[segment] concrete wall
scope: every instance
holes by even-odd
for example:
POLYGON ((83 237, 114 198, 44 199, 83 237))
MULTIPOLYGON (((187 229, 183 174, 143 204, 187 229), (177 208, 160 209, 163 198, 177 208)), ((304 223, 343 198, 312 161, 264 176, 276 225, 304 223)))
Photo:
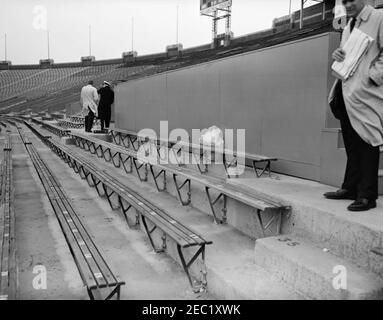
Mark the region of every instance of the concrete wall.
POLYGON ((329 33, 309 38, 248 53, 120 84, 116 88, 116 127, 137 131, 144 128, 152 128, 158 132, 161 120, 168 120, 170 130, 178 127, 188 129, 197 128, 201 129, 216 125, 222 128, 246 129, 246 152, 275 156, 281 159, 274 168, 281 172, 320 181, 321 149, 322 129, 334 119, 328 111, 327 96, 332 80, 330 69, 330 58, 332 52, 338 44, 339 34, 329 33))

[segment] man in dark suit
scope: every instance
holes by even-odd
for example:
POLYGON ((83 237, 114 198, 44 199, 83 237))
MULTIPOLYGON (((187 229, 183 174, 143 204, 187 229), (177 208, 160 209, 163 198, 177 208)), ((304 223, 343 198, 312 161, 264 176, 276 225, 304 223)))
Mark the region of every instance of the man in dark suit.
POLYGON ((98 107, 98 116, 100 120, 101 124, 101 129, 103 132, 106 128, 107 131, 109 128, 111 116, 111 106, 114 102, 114 92, 111 87, 110 83, 106 81, 104 81, 103 87, 98 90, 98 94, 100 95, 100 101, 98 107))

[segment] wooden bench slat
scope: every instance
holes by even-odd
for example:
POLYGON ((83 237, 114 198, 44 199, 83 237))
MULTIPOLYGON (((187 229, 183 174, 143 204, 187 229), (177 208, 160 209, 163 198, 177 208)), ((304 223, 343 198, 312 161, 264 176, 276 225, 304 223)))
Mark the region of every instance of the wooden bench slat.
MULTIPOLYGON (((104 173, 100 173, 97 168, 93 167, 84 159, 82 159, 75 155, 71 152, 67 150, 67 152, 71 154, 71 156, 80 160, 87 167, 96 175, 99 180, 107 184, 111 189, 122 197, 125 201, 130 202, 134 202, 134 207, 140 211, 144 210, 144 206, 137 203, 141 202, 145 203, 145 200, 137 201, 133 201, 135 197, 137 200, 137 194, 134 198, 129 198, 129 197, 123 193, 135 193, 131 190, 127 190, 126 186, 119 184, 118 186, 117 182, 112 180, 112 178, 106 178, 104 173)), ((147 209, 142 212, 147 218, 153 222, 155 221, 158 226, 165 231, 177 241, 181 245, 184 247, 192 245, 196 243, 195 239, 191 239, 190 237, 186 237, 184 232, 180 233, 174 232, 173 228, 176 226, 169 228, 167 221, 176 220, 172 218, 167 219, 163 217, 163 214, 159 214, 156 210, 156 216, 151 215, 150 212, 155 211, 155 210, 151 209, 147 209)), ((195 232, 191 233, 189 230, 188 234, 196 234, 195 232)), ((181 224, 177 222, 177 225, 181 225, 181 224)))
MULTIPOLYGON (((59 194, 60 185, 57 184, 56 181, 52 181, 53 179, 46 174, 51 174, 51 173, 48 167, 43 168, 45 175, 49 182, 53 194, 60 209, 63 214, 66 212, 71 218, 73 222, 74 229, 69 228, 77 242, 85 242, 87 246, 81 247, 81 251, 84 257, 87 247, 94 258, 94 256, 97 253, 90 247, 95 246, 89 237, 80 223, 75 223, 76 218, 78 220, 77 214, 73 210, 71 206, 66 205, 63 195, 59 194), (79 232, 74 232, 73 230, 77 230, 79 232)), ((93 258, 93 259, 85 259, 89 266, 92 271, 93 275, 102 272, 102 271, 95 262, 93 258)), ((104 277, 102 278, 95 278, 95 279, 99 286, 105 286, 108 279, 104 277)), ((70 223, 66 220, 67 225, 70 226, 70 223)), ((41 162, 41 166, 45 166, 43 162, 41 162)), ((114 278, 111 282, 111 283, 115 283, 114 278)), ((110 277, 109 272, 107 275, 108 278, 110 277)))
MULTIPOLYGON (((163 169, 167 171, 181 176, 187 178, 216 190, 216 191, 221 192, 234 199, 240 201, 264 211, 271 208, 276 208, 283 207, 283 204, 276 203, 272 200, 267 201, 258 199, 253 196, 248 195, 243 192, 239 192, 235 190, 233 186, 227 185, 227 183, 216 178, 208 176, 202 176, 193 172, 189 171, 184 168, 181 169, 175 166, 167 165, 155 164, 153 165, 159 169, 163 169)), ((90 140, 97 144, 106 146, 110 148, 126 154, 133 157, 137 158, 137 152, 115 145, 109 142, 107 142, 90 137, 87 136, 81 133, 71 133, 72 136, 75 136, 90 140)))
MULTIPOLYGON (((122 285, 125 282, 118 281, 111 271, 87 232, 81 221, 71 205, 70 202, 57 179, 40 157, 32 144, 26 145, 26 147, 47 193, 63 231, 64 235, 67 240, 85 285, 90 289, 103 288, 122 285)), ((21 138, 25 141, 25 136, 21 138)))
MULTIPOLYGON (((198 244, 206 243, 206 241, 199 235, 195 232, 188 229, 169 215, 163 212, 153 209, 153 204, 152 207, 148 209, 143 212, 147 218, 153 222, 156 221, 155 225, 156 224, 162 226, 160 228, 167 233, 182 246, 185 247, 198 244), (169 228, 170 221, 176 221, 176 223, 169 228), (149 213, 154 211, 157 214, 153 216, 153 215, 149 213), (191 234, 194 237, 190 237, 191 234), (174 230, 178 229, 179 231, 174 230)), ((123 184, 119 184, 115 179, 106 177, 106 174, 103 172, 102 174, 98 173, 98 178, 102 181, 106 182, 114 191, 127 201, 133 201, 128 197, 124 197, 124 192, 135 193, 135 198, 140 198, 141 202, 147 204, 147 201, 142 197, 138 195, 133 191, 128 189, 123 184), (123 192, 120 190, 123 189, 123 192)), ((98 169, 93 165, 89 164, 88 160, 82 158, 82 159, 77 156, 79 160, 85 163, 90 167, 94 166, 93 167, 93 171, 97 173, 98 169)), ((143 210, 143 206, 134 206, 139 209, 143 210)), ((72 151, 65 151, 71 153, 75 157, 72 151)), ((83 135, 80 133, 74 134, 75 135, 83 135)), ((93 139, 97 142, 98 142, 98 139, 93 139)), ((113 143, 109 145, 114 146, 113 143)))

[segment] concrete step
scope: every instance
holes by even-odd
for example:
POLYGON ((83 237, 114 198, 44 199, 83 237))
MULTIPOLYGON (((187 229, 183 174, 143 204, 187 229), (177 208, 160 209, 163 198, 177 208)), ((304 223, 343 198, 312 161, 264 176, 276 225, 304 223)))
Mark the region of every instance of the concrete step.
POLYGON ((291 235, 267 238, 257 240, 255 246, 255 260, 256 264, 278 276, 286 283, 299 293, 311 299, 350 299, 354 300, 367 299, 383 299, 383 279, 372 272, 368 272, 352 264, 344 259, 338 257, 322 248, 318 248, 308 241, 291 235))
POLYGON ((265 179, 235 179, 230 181, 231 185, 245 186, 250 190, 261 191, 274 197, 276 201, 282 201, 292 207, 291 216, 283 221, 282 234, 294 234, 330 249, 337 255, 379 275, 383 276, 383 260, 370 252, 371 248, 383 246, 383 199, 379 198, 376 209, 365 212, 349 212, 346 207, 353 201, 349 200, 342 200, 338 201, 325 199, 323 193, 337 189, 319 183, 281 175, 279 180, 265 179))
MULTIPOLYGON (((230 225, 216 225, 206 213, 192 207, 184 207, 172 196, 167 193, 159 193, 152 184, 142 183, 133 175, 122 174, 121 170, 89 153, 73 146, 75 150, 93 161, 104 170, 113 175, 122 182, 126 184, 168 212, 176 219, 214 243, 206 248, 206 259, 208 290, 215 297, 221 299, 255 299, 259 300, 280 299, 305 299, 295 292, 272 274, 254 263, 254 241, 230 225)), ((180 264, 176 249, 169 243, 168 253, 176 262, 180 264)), ((194 277, 201 278, 197 270, 192 270, 194 277)), ((86 184, 86 182, 80 180, 79 183, 86 184)), ((97 192, 93 189, 95 197, 97 192)))

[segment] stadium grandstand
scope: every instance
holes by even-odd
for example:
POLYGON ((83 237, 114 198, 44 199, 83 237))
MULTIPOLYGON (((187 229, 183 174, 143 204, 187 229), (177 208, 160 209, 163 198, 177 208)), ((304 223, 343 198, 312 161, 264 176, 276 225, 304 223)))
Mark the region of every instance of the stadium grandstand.
MULTIPOLYGON (((227 33, 206 44, 190 48, 168 46, 166 51, 147 55, 125 54, 120 58, 63 63, 42 61, 35 65, 14 65, 8 61, 0 62, 0 155, 1 161, 0 196, 0 300, 29 299, 175 299, 208 300, 220 299, 269 300, 333 299, 338 300, 379 300, 383 298, 383 199, 379 197, 376 208, 362 214, 348 213, 346 200, 332 202, 323 198, 322 194, 341 185, 346 164, 345 149, 339 122, 331 113, 327 99, 334 77, 331 71, 331 54, 339 45, 342 30, 333 29, 335 0, 324 0, 307 7, 303 0, 301 9, 273 20, 271 28, 237 37, 227 33), (101 132, 97 120, 94 132, 85 132, 80 96, 81 88, 91 80, 98 89, 106 80, 112 84, 115 94, 110 132, 101 132), (203 130, 214 126, 224 129, 237 128, 246 130, 245 152, 222 149, 209 150, 209 154, 196 143, 171 132, 181 128, 191 137, 193 129, 203 130), (177 160, 173 163, 147 160, 148 153, 162 160, 162 154, 177 160), (168 135, 162 136, 162 121, 168 121, 168 135), (238 172, 241 157, 244 165, 243 172, 238 172)), ((383 196, 383 160, 380 160, 379 194, 383 196)), ((238 148, 240 131, 234 129, 234 139, 238 148)), ((383 7, 383 0, 369 2, 377 8, 383 7)), ((212 1, 201 1, 201 13, 205 4, 212 1)), ((217 1, 229 5, 232 1, 217 1)))

